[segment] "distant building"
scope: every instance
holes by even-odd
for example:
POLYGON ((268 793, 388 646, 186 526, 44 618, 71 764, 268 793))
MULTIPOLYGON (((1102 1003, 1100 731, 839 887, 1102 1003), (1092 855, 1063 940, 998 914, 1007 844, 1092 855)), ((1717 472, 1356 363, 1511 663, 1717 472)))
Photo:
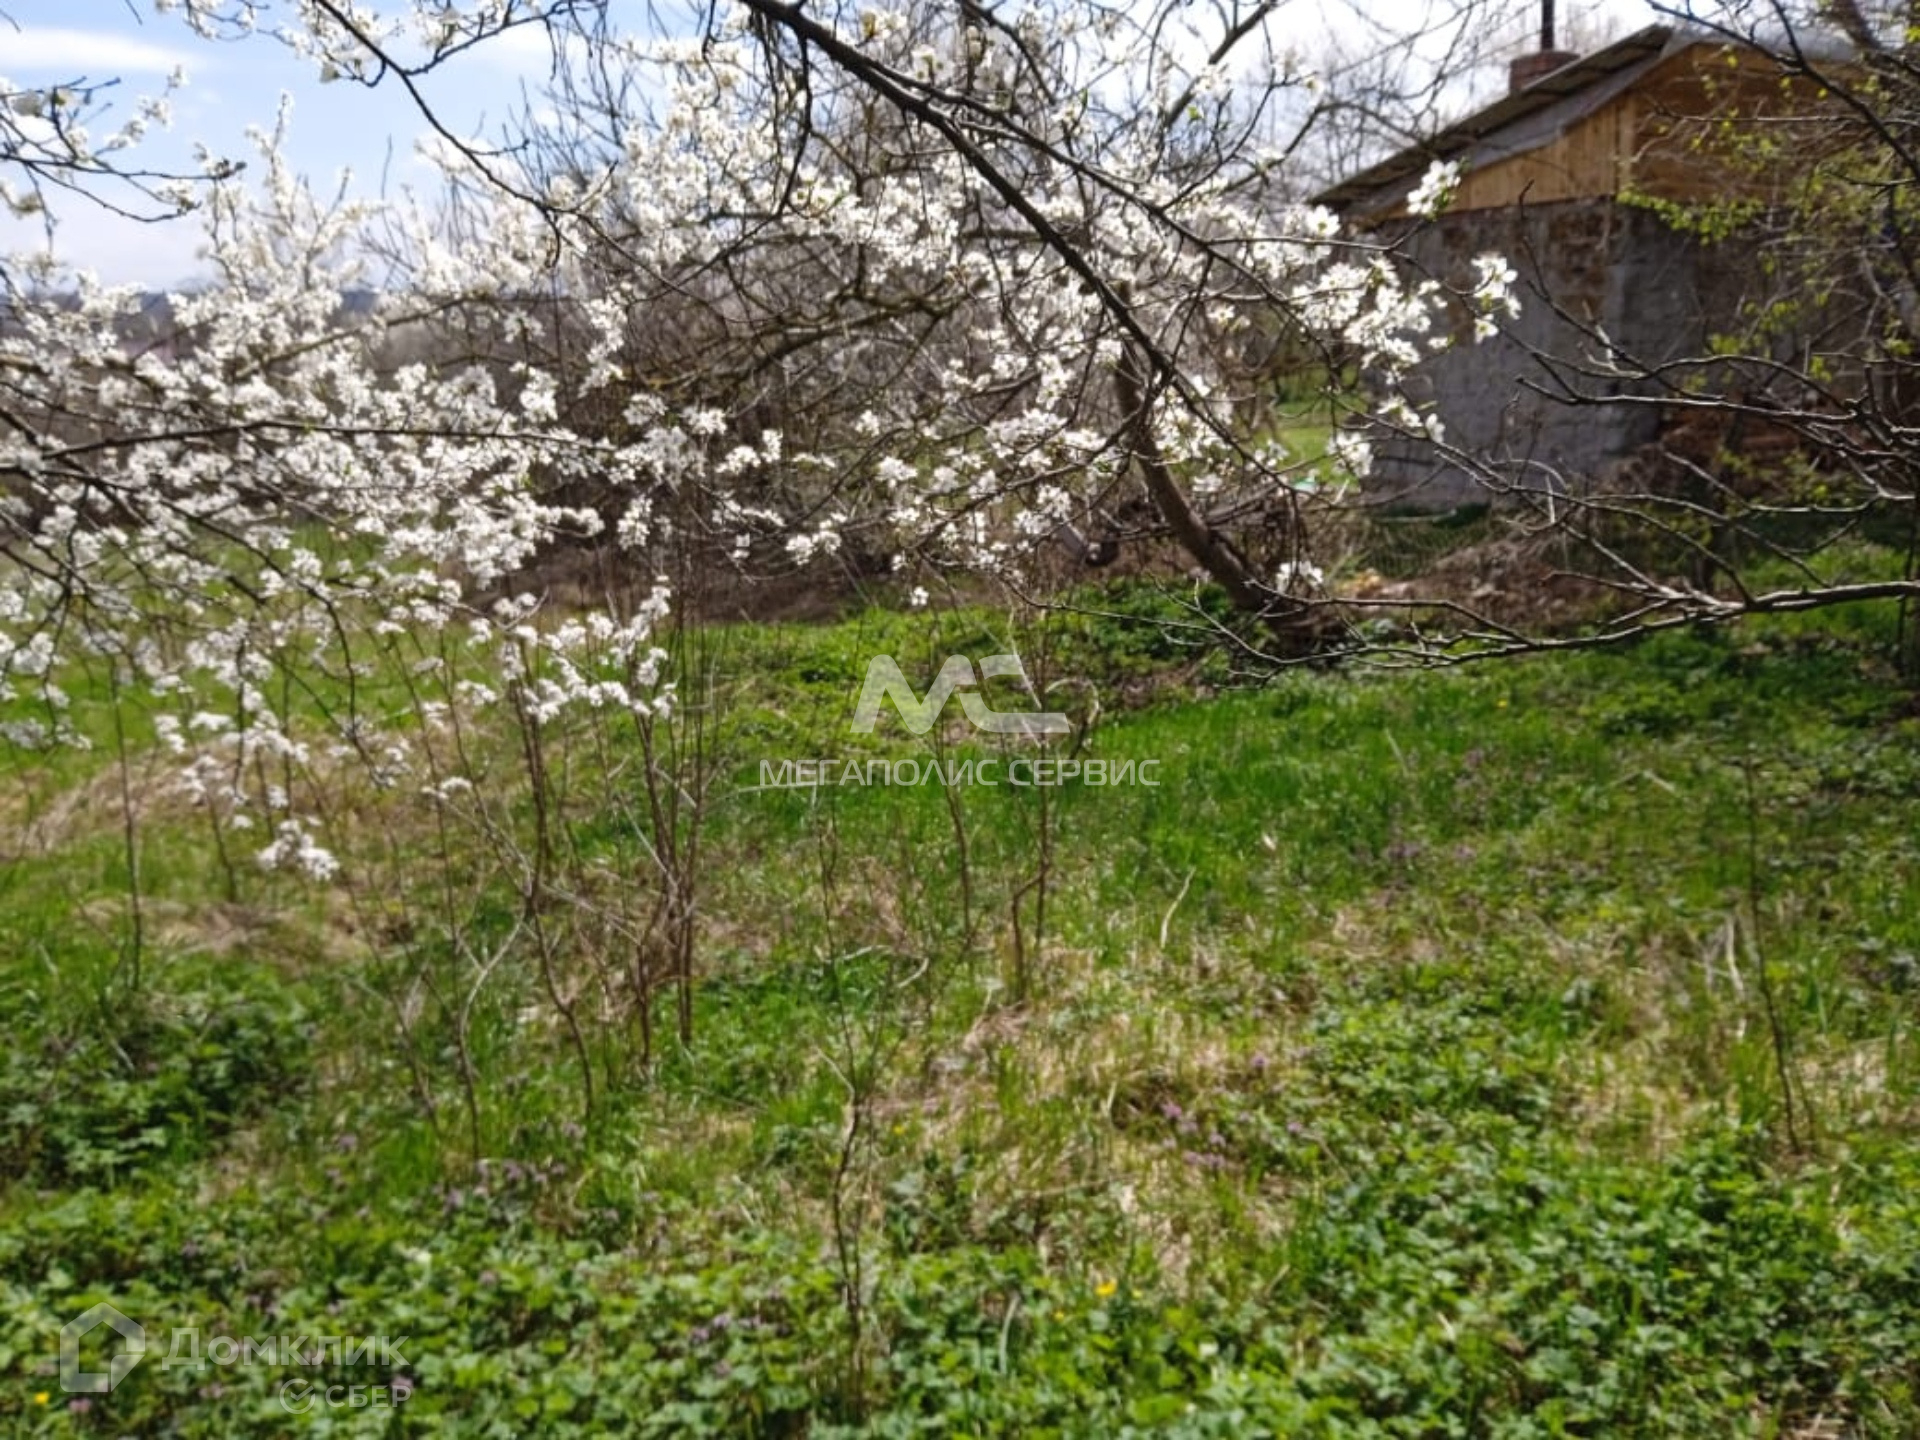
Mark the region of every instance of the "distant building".
MULTIPOLYGON (((1727 163, 1742 126, 1801 102, 1766 52, 1702 33, 1654 25, 1583 58, 1551 50, 1515 61, 1509 94, 1423 143, 1396 154, 1315 197, 1357 231, 1398 243, 1414 265, 1452 284, 1466 283, 1474 257, 1497 251, 1519 272, 1522 314, 1488 342, 1449 350, 1421 363, 1408 387, 1412 398, 1434 405, 1447 445, 1473 457, 1503 483, 1537 492, 1587 488, 1661 439, 1676 420, 1658 402, 1666 390, 1648 374, 1679 357, 1700 357, 1758 290, 1755 267, 1737 239, 1707 246, 1663 220, 1660 207, 1730 200, 1755 185, 1756 169, 1727 163), (1450 205, 1435 221, 1409 217, 1407 200, 1436 159, 1459 163, 1464 172, 1450 205), (1595 397, 1632 397, 1646 403, 1592 403, 1595 397)), ((1487 498, 1487 491, 1433 444, 1394 435, 1378 443, 1369 493, 1382 504, 1433 511, 1487 498)))

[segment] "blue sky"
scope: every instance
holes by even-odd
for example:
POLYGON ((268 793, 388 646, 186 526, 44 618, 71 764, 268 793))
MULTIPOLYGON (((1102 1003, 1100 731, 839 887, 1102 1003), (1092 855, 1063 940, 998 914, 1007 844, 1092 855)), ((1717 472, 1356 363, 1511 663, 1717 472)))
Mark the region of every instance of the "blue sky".
MULTIPOLYGON (((389 84, 373 90, 346 82, 320 83, 311 66, 265 34, 228 44, 202 40, 177 16, 157 16, 148 0, 0 0, 0 75, 19 85, 119 80, 105 95, 111 109, 90 127, 96 137, 110 132, 135 111, 138 96, 161 94, 175 64, 184 68, 189 83, 173 97, 173 128, 153 131, 129 157, 144 165, 192 167, 193 143, 200 140, 217 153, 246 160, 254 153, 244 138, 248 126, 271 127, 283 91, 293 98, 290 151, 298 169, 328 189, 349 169, 355 193, 369 194, 431 179, 413 146, 427 126, 402 91, 389 84)), ((160 289, 198 274, 201 231, 193 218, 150 225, 119 218, 69 196, 55 203, 58 253, 111 283, 140 283, 160 289)), ((521 82, 547 72, 546 41, 531 29, 494 40, 426 79, 428 98, 455 130, 470 134, 505 119, 519 101, 521 82)), ((0 216, 0 252, 44 243, 40 226, 0 216)))

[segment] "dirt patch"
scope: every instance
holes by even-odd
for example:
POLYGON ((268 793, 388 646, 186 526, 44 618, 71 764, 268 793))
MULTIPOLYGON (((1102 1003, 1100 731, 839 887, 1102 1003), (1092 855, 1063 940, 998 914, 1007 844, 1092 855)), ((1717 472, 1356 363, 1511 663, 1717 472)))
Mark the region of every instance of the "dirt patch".
POLYGON ((180 761, 154 751, 134 762, 126 777, 124 794, 121 770, 113 764, 63 789, 29 788, 0 796, 0 863, 43 858, 93 838, 122 832, 129 803, 137 823, 143 831, 157 819, 186 817, 194 808, 179 786, 180 761))
POLYGON ((1565 632, 1599 620, 1619 607, 1618 592, 1584 575, 1581 560, 1565 536, 1504 536, 1472 542, 1434 557, 1415 578, 1391 579, 1366 570, 1336 591, 1341 598, 1377 602, 1363 608, 1358 618, 1374 618, 1383 608, 1378 601, 1413 610, 1423 607, 1452 607, 1498 625, 1542 633, 1565 632))

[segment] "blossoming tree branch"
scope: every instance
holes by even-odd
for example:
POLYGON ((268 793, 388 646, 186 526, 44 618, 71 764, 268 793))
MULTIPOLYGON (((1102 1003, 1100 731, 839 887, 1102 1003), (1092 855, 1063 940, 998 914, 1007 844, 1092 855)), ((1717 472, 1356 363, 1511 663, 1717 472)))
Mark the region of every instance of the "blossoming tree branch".
MULTIPOLYGON (((1352 482, 1365 448, 1343 436, 1339 462, 1292 455, 1263 432, 1277 366, 1310 366, 1336 388, 1365 371, 1394 424, 1421 424, 1394 383, 1428 348, 1449 343, 1441 292, 1287 197, 1287 123, 1314 80, 1279 43, 1279 5, 973 7, 898 11, 751 1, 626 33, 617 7, 491 1, 460 6, 181 0, 159 6, 204 36, 289 45, 333 83, 401 86, 420 106, 443 188, 377 205, 318 193, 286 161, 287 113, 254 131, 252 157, 207 157, 199 174, 162 174, 137 164, 142 129, 167 120, 164 95, 96 142, 63 95, 7 82, 0 176, 16 213, 86 202, 111 179, 202 226, 212 284, 165 301, 63 269, 55 250, 6 259, 0 378, 0 711, 16 745, 74 739, 62 677, 82 658, 174 700, 162 737, 193 759, 197 797, 261 837, 262 858, 324 873, 331 863, 286 776, 323 753, 356 760, 390 783, 437 770, 431 735, 360 693, 371 656, 422 635, 459 636, 509 687, 474 682, 452 654, 416 654, 419 674, 445 669, 429 721, 515 694, 536 720, 573 704, 653 713, 666 703, 650 638, 678 574, 762 574, 838 560, 922 578, 956 568, 1034 585, 1046 564, 1096 564, 1136 541, 1169 540, 1286 648, 1304 646, 1316 572, 1305 505, 1352 482), (434 83, 468 52, 525 26, 552 42, 551 95, 505 144, 460 136, 435 107, 434 83), (541 557, 587 544, 608 547, 641 583, 582 626, 535 624, 541 557)), ((1484 321, 1516 303, 1490 267, 1469 301, 1484 321)))

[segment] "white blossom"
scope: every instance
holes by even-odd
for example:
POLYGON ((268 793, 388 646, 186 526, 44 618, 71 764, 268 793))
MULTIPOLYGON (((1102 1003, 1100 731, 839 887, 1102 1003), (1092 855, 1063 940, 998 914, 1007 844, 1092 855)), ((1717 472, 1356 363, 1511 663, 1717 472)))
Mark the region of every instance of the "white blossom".
POLYGON ((1406 202, 1409 213, 1420 218, 1430 219, 1435 217, 1450 204, 1462 177, 1462 167, 1458 162, 1437 160, 1430 164, 1416 188, 1409 195, 1406 202))

